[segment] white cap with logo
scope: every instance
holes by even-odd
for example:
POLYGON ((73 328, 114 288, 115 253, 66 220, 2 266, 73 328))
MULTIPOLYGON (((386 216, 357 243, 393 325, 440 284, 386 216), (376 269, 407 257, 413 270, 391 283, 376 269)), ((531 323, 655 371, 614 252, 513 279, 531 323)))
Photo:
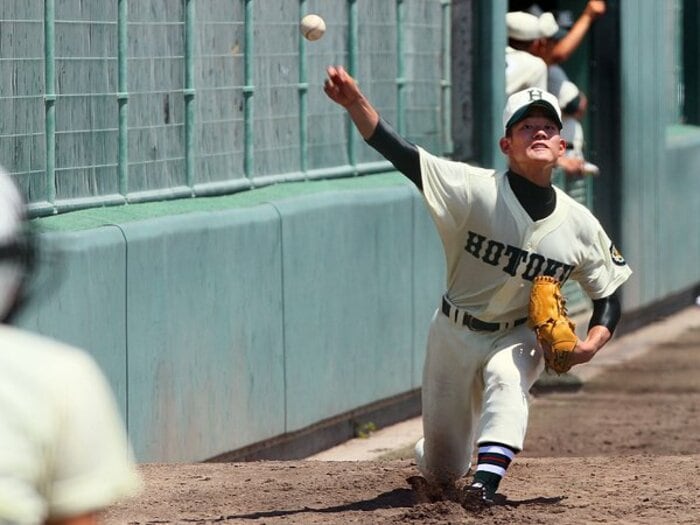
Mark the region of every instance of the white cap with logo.
POLYGON ((539 17, 523 11, 515 11, 506 13, 507 34, 509 38, 521 41, 530 41, 542 38, 551 38, 559 31, 559 27, 553 14, 550 12, 542 13, 539 17))
POLYGON ((533 108, 540 108, 544 110, 553 121, 562 129, 562 119, 561 112, 557 98, 552 94, 546 91, 536 88, 528 88, 513 94, 507 99, 503 114, 503 124, 504 130, 525 118, 533 108))

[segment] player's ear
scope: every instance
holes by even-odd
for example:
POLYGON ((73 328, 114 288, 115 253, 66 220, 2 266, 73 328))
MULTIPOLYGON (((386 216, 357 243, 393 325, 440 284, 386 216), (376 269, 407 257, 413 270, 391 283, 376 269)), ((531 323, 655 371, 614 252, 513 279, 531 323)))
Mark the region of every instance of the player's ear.
POLYGON ((566 152, 566 146, 567 144, 565 140, 561 138, 559 148, 559 152, 560 156, 563 156, 566 152))
POLYGON ((501 150, 503 154, 508 155, 510 150, 510 140, 506 135, 499 140, 499 145, 501 150))

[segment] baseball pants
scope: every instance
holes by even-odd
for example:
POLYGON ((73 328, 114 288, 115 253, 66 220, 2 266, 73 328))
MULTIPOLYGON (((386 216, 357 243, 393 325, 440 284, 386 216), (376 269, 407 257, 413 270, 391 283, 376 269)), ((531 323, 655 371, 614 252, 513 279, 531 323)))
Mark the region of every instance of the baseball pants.
POLYGON ((423 373, 422 397, 423 429, 424 435, 415 446, 417 466, 424 477, 433 483, 451 483, 469 472, 475 443, 496 442, 522 451, 528 420, 528 392, 541 373, 544 367, 541 351, 537 348, 534 333, 526 324, 494 332, 477 332, 456 324, 438 310, 434 315, 431 324, 423 373))

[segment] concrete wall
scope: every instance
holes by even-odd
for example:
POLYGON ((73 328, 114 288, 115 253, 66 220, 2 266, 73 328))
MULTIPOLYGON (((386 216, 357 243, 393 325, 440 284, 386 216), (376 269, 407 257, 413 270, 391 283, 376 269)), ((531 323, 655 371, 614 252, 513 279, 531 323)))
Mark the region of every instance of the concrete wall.
MULTIPOLYGON (((635 273, 624 287, 624 308, 628 310, 650 307, 661 300, 700 285, 700 267, 697 262, 700 239, 700 223, 697 218, 700 192, 700 127, 674 124, 672 102, 666 91, 669 43, 664 27, 669 27, 672 10, 667 2, 645 2, 642 10, 633 2, 620 2, 621 60, 620 67, 622 114, 621 124, 622 150, 621 197, 619 208, 621 232, 618 244, 635 273)), ((698 93, 687 93, 686 97, 697 98, 698 93)))
POLYGON ((691 126, 674 126, 667 130, 664 168, 661 173, 658 189, 657 240, 656 248, 652 251, 655 255, 656 284, 653 297, 656 300, 686 289, 691 285, 700 285, 700 212, 700 128, 691 126))
MULTIPOLYGON (((297 196, 273 196, 274 190, 260 190, 259 203, 229 207, 220 198, 206 201, 209 208, 143 219, 144 209, 118 221, 103 210, 105 225, 64 232, 77 219, 68 215, 34 221, 46 230, 41 237, 59 253, 58 289, 50 290, 23 315, 22 325, 88 349, 99 361, 115 389, 139 462, 203 460, 309 426, 351 410, 419 388, 427 325, 443 289, 444 273, 441 245, 418 192, 396 175, 327 184, 329 190, 297 196)), ((99 210, 91 210, 91 222, 99 220, 99 210)))

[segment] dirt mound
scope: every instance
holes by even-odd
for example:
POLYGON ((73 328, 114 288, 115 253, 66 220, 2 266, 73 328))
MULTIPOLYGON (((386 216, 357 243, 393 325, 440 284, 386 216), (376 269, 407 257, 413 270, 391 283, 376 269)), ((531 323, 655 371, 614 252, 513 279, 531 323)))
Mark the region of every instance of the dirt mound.
POLYGON ((437 500, 414 490, 408 480, 418 474, 411 459, 355 462, 284 461, 280 462, 175 464, 142 464, 147 490, 137 499, 114 508, 106 515, 107 523, 131 524, 196 523, 319 524, 417 524, 482 523, 505 524, 676 523, 700 524, 700 328, 695 328, 631 361, 616 366, 590 380, 578 392, 538 394, 533 405, 525 451, 516 458, 500 488, 500 504, 486 509, 465 509, 460 505, 458 491, 437 500))

